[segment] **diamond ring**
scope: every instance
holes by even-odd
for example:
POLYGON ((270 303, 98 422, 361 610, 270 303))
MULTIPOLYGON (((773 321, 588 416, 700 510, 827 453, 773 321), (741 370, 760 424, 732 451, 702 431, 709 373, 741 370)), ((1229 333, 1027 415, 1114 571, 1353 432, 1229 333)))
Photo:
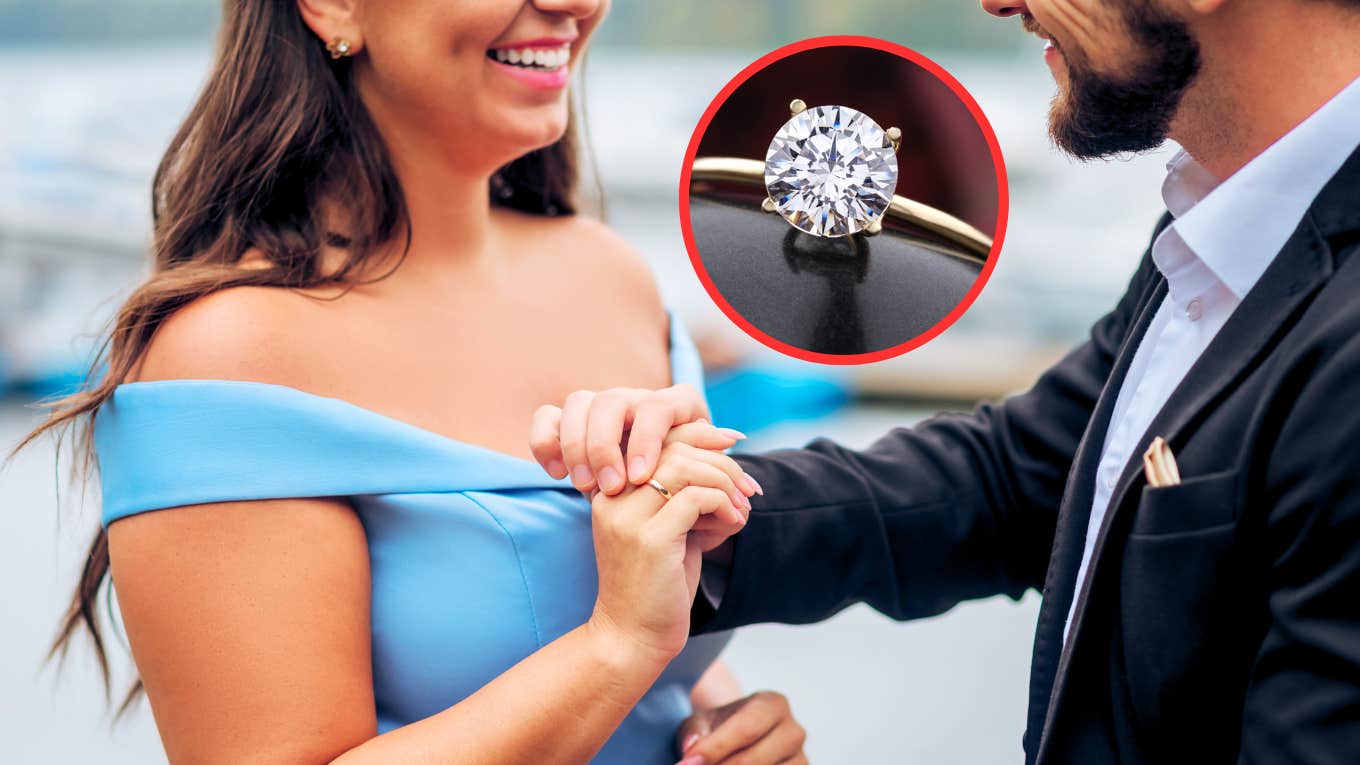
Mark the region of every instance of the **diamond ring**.
MULTIPOLYGON (((953 245, 952 254, 979 265, 985 264, 993 245, 993 239, 969 224, 947 213, 918 201, 894 194, 886 211, 876 222, 872 229, 866 228, 863 233, 870 234, 880 230, 885 219, 926 233, 953 245)), ((765 165, 758 160, 733 157, 713 156, 696 158, 691 166, 689 180, 692 191, 702 189, 711 194, 712 184, 737 187, 754 193, 757 188, 761 193, 769 194, 765 181, 765 165)), ((774 201, 767 197, 762 203, 763 210, 774 211, 774 201)))
POLYGON ((828 105, 810 108, 797 98, 790 105, 791 118, 775 133, 766 155, 763 174, 768 196, 761 206, 768 212, 779 212, 794 228, 819 237, 840 237, 858 233, 877 234, 882 228, 882 219, 893 201, 898 177, 897 151, 901 141, 901 130, 895 126, 885 129, 864 113, 846 106, 828 105))

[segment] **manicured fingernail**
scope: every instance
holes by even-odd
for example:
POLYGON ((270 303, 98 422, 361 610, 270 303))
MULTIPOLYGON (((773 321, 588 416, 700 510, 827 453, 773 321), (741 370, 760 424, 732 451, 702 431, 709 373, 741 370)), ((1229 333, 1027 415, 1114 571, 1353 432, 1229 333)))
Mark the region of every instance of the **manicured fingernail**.
POLYGON ((690 733, 684 740, 682 744, 682 754, 688 753, 689 749, 693 747, 695 743, 699 742, 700 736, 696 733, 690 733))
POLYGON ((734 429, 722 427, 717 429, 720 433, 737 440, 742 440, 747 438, 746 434, 734 429))
POLYGON ((731 497, 735 506, 739 508, 750 509, 750 504, 748 499, 743 495, 736 491, 731 497))
POLYGON ((606 466, 598 473, 598 481, 601 488, 607 492, 613 492, 622 487, 623 481, 618 472, 612 466, 606 466))
POLYGON ((638 481, 645 472, 647 463, 645 458, 641 456, 635 456, 629 460, 629 474, 630 480, 638 481))
POLYGON ((553 459, 548 463, 547 470, 550 475, 556 478, 565 477, 567 473, 566 467, 562 460, 558 459, 553 459))
POLYGON ((706 760, 701 754, 687 757, 676 764, 678 765, 706 765, 706 760))
POLYGON ((698 418, 695 422, 707 424, 710 422, 707 418, 698 418))
POLYGON ((760 487, 760 481, 758 481, 749 473, 742 473, 751 484, 751 489, 761 496, 765 496, 765 490, 760 487))
POLYGON ((593 481, 593 473, 587 465, 579 465, 571 470, 572 482, 579 488, 585 488, 593 481))

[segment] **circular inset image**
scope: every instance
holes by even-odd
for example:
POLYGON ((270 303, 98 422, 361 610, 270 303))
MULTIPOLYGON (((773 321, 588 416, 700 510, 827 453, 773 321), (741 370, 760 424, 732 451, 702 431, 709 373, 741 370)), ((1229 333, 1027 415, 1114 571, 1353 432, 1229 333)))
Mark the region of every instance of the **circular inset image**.
POLYGON ((907 48, 874 38, 825 36, 775 50, 743 70, 716 96, 695 129, 681 174, 680 221, 693 265, 713 300, 743 330, 766 345, 794 357, 823 363, 856 364, 890 358, 930 341, 967 310, 991 274, 1004 233, 1008 203, 1004 163, 992 128, 969 93, 937 64, 907 48))

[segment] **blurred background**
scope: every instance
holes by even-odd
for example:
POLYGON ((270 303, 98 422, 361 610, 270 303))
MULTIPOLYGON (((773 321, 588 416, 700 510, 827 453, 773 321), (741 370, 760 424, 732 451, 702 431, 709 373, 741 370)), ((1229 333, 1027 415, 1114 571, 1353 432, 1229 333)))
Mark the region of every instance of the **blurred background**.
MULTIPOLYGON (((1045 136, 1045 114, 1053 87, 1036 39, 1023 35, 1017 21, 993 20, 972 3, 947 0, 622 1, 602 27, 585 73, 586 114, 610 222, 649 257, 667 300, 700 338, 710 365, 709 388, 717 422, 749 431, 748 450, 797 445, 823 434, 854 446, 941 409, 968 410, 978 400, 1021 390, 1111 306, 1131 274, 1161 207, 1159 187, 1168 150, 1115 162, 1080 164, 1056 154, 1045 136), (746 64, 781 44, 824 34, 873 34, 914 48, 935 59, 967 87, 993 123, 1010 170, 1011 212, 1004 248, 989 284, 966 316, 932 343, 901 358, 863 368, 831 369, 786 359, 746 338, 712 305, 691 269, 678 232, 676 197, 682 156, 694 124, 718 90, 746 64)), ((220 0, 0 0, 0 446, 6 451, 39 420, 31 402, 76 382, 106 320, 143 269, 149 230, 150 173, 206 73, 220 0)), ((983 763, 1020 761, 1029 655, 1038 598, 1033 593, 1018 604, 1003 598, 966 604, 936 619, 898 625, 858 606, 819 626, 760 626, 740 632, 726 656, 748 688, 784 691, 808 730, 810 759, 823 763, 983 763)), ((164 761, 149 712, 143 705, 112 726, 92 656, 78 649, 60 672, 42 662, 98 516, 97 493, 68 484, 52 443, 44 443, 13 460, 0 476, 0 763, 142 763, 164 761)), ((125 688, 130 669, 126 659, 115 662, 116 693, 125 688)), ((125 645, 114 630, 111 652, 126 657, 125 645)))

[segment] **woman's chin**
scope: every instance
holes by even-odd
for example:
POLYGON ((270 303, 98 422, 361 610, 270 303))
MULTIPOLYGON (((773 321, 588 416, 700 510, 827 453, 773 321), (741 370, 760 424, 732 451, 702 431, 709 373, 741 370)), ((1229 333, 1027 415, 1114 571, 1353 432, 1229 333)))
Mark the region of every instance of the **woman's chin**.
POLYGON ((518 147, 521 155, 553 145, 563 138, 566 132, 568 121, 566 109, 551 109, 523 110, 513 116, 509 116, 501 122, 502 131, 506 144, 518 147))

